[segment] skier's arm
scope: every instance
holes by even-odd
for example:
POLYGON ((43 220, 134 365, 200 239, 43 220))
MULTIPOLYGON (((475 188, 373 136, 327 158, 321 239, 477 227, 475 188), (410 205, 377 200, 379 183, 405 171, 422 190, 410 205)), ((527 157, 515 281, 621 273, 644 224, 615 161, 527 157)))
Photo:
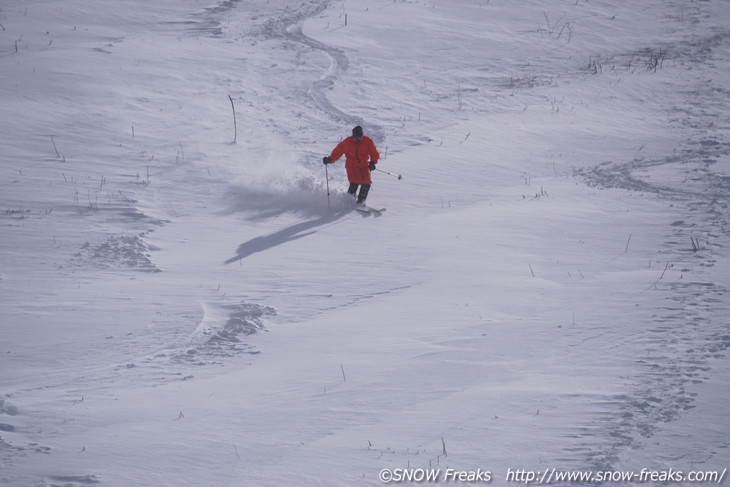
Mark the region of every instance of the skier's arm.
POLYGON ((333 163, 340 159, 345 152, 345 141, 342 141, 334 148, 330 156, 330 158, 332 162, 333 163))
POLYGON ((373 163, 377 164, 380 156, 378 151, 374 143, 374 142, 371 141, 370 157, 370 161, 373 163))

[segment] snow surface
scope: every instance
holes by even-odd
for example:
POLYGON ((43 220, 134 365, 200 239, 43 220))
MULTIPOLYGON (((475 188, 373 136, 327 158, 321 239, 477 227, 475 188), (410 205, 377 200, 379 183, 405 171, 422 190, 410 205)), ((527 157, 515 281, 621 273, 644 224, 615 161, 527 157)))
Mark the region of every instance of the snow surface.
POLYGON ((380 486, 382 468, 447 468, 491 471, 493 485, 506 485, 509 469, 585 471, 696 470, 717 472, 729 467, 730 311, 728 254, 730 169, 730 4, 725 0, 560 0, 343 0, 179 0, 100 2, 89 0, 3 0, 0 14, 0 486, 380 486), (349 207, 343 164, 329 167, 329 204, 321 158, 360 123, 384 155, 379 167, 403 179, 377 172, 369 202, 388 211, 380 217, 360 215, 349 207))

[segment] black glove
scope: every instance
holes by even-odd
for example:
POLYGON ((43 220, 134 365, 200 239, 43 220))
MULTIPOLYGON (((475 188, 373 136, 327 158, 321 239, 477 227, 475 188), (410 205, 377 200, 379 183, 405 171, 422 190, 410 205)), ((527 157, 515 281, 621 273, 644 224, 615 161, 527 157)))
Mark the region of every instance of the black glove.
POLYGON ((374 171, 376 168, 376 162, 374 161, 370 161, 369 165, 369 169, 370 171, 374 171))
POLYGON ((332 162, 331 158, 326 156, 323 159, 323 164, 331 164, 332 162))

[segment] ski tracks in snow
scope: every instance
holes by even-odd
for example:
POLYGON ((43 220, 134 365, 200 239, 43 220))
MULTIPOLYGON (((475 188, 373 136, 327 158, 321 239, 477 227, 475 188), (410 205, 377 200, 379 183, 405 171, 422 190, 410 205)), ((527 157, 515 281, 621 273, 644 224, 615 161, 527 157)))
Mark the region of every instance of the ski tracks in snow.
MULTIPOLYGON (((727 289, 724 283, 715 281, 705 270, 711 269, 725 251, 722 242, 727 240, 730 228, 727 196, 730 192, 730 177, 714 170, 715 165, 730 156, 730 144, 725 127, 715 125, 716 115, 705 113, 706 107, 716 106, 716 114, 730 111, 728 96, 722 98, 724 106, 717 106, 719 92, 728 92, 709 78, 698 79, 694 90, 688 93, 686 106, 667 108, 673 123, 684 127, 687 137, 672 155, 659 159, 639 156, 629 161, 613 161, 575 172, 589 184, 602 188, 618 188, 661 198, 677 208, 679 215, 667 232, 664 248, 658 249, 666 263, 665 272, 657 265, 657 281, 644 292, 662 292, 666 294, 666 307, 657 310, 644 337, 646 354, 636 358, 637 373, 632 393, 617 398, 609 410, 616 412, 605 435, 611 439, 612 447, 587 454, 595 465, 606 468, 615 462, 617 452, 639 445, 656 432, 660 425, 676 419, 684 412, 693 408, 694 396, 689 385, 707 380, 711 375, 710 360, 716 356, 724 356, 730 343, 726 326, 720 318, 728 313, 727 289), (671 175, 660 183, 653 181, 652 174, 671 175)), ((310 103, 326 117, 340 125, 365 125, 380 143, 384 140, 383 130, 354 114, 345 113, 328 100, 328 92, 350 65, 345 52, 309 37, 301 30, 304 20, 323 11, 328 6, 327 2, 311 2, 266 21, 253 31, 253 35, 287 42, 303 50, 321 53, 327 61, 318 75, 303 92, 286 95, 305 104, 310 103)), ((305 222, 242 244, 232 262, 292 240, 306 237, 315 224, 305 222)), ((724 32, 708 39, 693 39, 682 45, 673 47, 675 53, 689 62, 704 62, 714 55, 722 55, 719 47, 726 44, 730 34, 724 32)), ((702 15, 697 8, 686 15, 702 15)), ((289 136, 292 130, 281 128, 289 136)))
MULTIPOLYGON (((667 47, 676 61, 694 65, 691 87, 676 88, 685 95, 683 106, 667 106, 668 117, 675 129, 685 136, 671 154, 661 158, 638 157, 628 161, 608 162, 575 172, 589 184, 599 188, 614 188, 646 194, 664 201, 677 212, 677 218, 665 232, 663 248, 657 250, 662 260, 656 263, 657 280, 643 292, 665 295, 665 305, 656 310, 647 333, 643 335, 645 355, 636 358, 637 375, 633 379, 633 393, 617 398, 618 412, 608 435, 614 438, 613 449, 591 452, 592 462, 603 468, 615 465, 617 454, 627 448, 651 450, 650 439, 668 423, 675 421, 696 407, 693 387, 712 378, 714 359, 727 359, 730 337, 727 321, 730 310, 727 276, 714 267, 728 257, 726 243, 730 234, 730 179, 729 175, 730 140, 723 114, 730 112, 730 101, 726 87, 719 84, 714 60, 719 57, 722 67, 729 63, 727 47, 730 31, 725 30, 705 39, 698 39, 690 35, 686 42, 667 47)), ((678 459, 703 462, 709 457, 693 457, 692 442, 688 440, 686 448, 675 445, 678 459)), ((699 7, 685 13, 699 23, 704 14, 699 7)))
MULTIPOLYGON (((303 22, 328 8, 330 2, 312 0, 295 6, 283 1, 278 4, 267 2, 265 8, 253 6, 252 23, 240 34, 254 43, 269 41, 282 42, 275 47, 284 50, 297 50, 321 53, 328 62, 305 91, 293 90, 282 94, 286 104, 296 106, 312 102, 320 113, 340 126, 364 125, 375 139, 384 140, 383 129, 379 126, 365 121, 357 115, 345 113, 328 100, 327 93, 350 64, 344 50, 329 46, 304 34, 302 30, 303 22)), ((185 372, 174 372, 175 367, 195 366, 221 362, 225 358, 240 354, 258 354, 258 350, 244 338, 265 330, 265 322, 278 313, 275 308, 248 301, 227 304, 219 299, 215 302, 201 302, 202 317, 195 331, 186 339, 116 369, 128 373, 135 369, 158 369, 161 380, 177 380, 181 377, 191 377, 185 372)), ((241 244, 233 257, 226 260, 225 264, 236 263, 254 254, 268 251, 283 244, 304 238, 351 213, 342 194, 334 192, 334 209, 324 213, 319 209, 311 211, 312 202, 291 194, 251 194, 244 188, 236 188, 234 194, 239 198, 246 194, 249 199, 244 206, 253 211, 250 219, 265 219, 288 212, 302 212, 314 218, 291 225, 268 235, 254 238, 241 244), (297 206, 288 206, 293 200, 297 206)), ((235 35, 225 21, 225 15, 237 7, 239 3, 234 1, 205 9, 186 28, 194 35, 204 34, 214 37, 235 35)), ((160 271, 150 258, 146 247, 140 247, 134 266, 145 270, 160 271)), ((103 242, 81 250, 80 257, 110 246, 103 242)), ((291 136, 292 130, 274 121, 275 126, 286 136, 291 136)), ((323 197, 306 184, 303 189, 317 197, 323 197)), ((284 193, 285 189, 275 184, 269 191, 284 193)), ((350 296, 349 300, 367 299, 372 295, 350 296)), ((291 86, 284 84, 274 90, 291 90, 291 86)), ((329 304, 335 308, 339 305, 329 304)))

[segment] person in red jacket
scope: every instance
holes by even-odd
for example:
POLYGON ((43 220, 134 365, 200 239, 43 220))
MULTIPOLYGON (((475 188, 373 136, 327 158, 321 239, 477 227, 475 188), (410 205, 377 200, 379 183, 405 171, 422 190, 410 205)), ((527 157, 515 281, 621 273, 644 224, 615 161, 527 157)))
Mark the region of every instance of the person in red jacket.
POLYGON ((379 159, 379 154, 372 139, 364 135, 362 126, 357 126, 352 129, 352 136, 345 139, 336 146, 330 155, 323 158, 324 165, 336 162, 344 154, 346 158, 345 165, 349 184, 348 193, 355 198, 359 186, 360 190, 357 199, 357 204, 365 204, 372 182, 370 173, 374 170, 379 159))

